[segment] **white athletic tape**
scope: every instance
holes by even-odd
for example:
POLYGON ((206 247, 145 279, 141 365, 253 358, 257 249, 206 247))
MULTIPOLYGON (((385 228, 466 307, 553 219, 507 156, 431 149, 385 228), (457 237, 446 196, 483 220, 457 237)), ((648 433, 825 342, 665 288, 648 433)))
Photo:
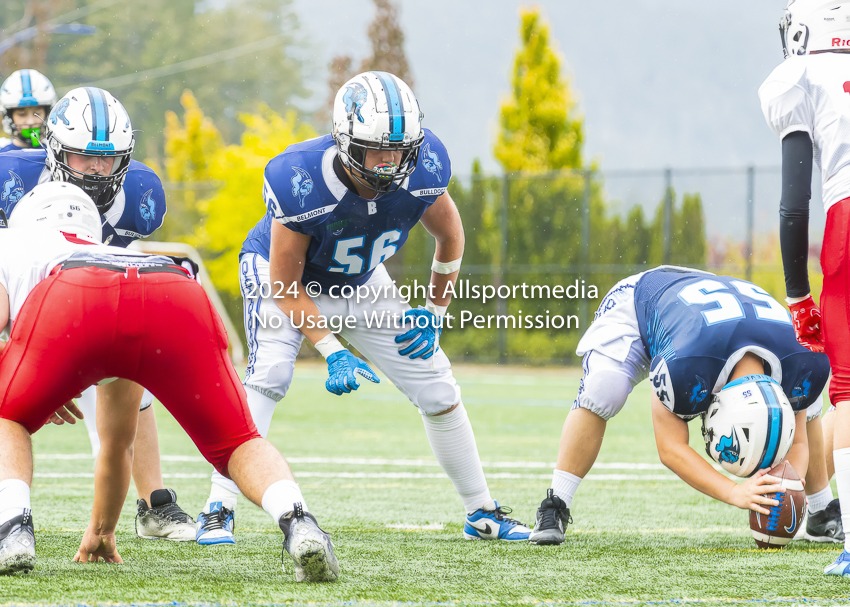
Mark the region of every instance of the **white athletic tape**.
POLYGON ((433 272, 446 275, 454 273, 460 269, 462 261, 462 257, 449 262, 440 262, 434 257, 431 268, 433 272))

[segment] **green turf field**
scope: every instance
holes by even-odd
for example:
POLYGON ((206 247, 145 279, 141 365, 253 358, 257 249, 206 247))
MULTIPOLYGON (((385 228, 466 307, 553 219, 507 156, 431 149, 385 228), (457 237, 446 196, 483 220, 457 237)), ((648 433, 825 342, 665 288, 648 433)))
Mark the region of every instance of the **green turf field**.
MULTIPOLYGON (((462 505, 431 454, 417 411, 385 380, 378 386, 366 384, 356 393, 338 398, 324 391, 325 369, 300 365, 287 399, 278 407, 269 438, 290 459, 310 508, 333 537, 342 569, 339 583, 327 585, 296 585, 290 566, 280 571, 281 532, 264 512, 241 499, 237 515, 237 546, 214 548, 137 539, 134 532, 135 493, 128 497, 117 537, 125 565, 79 564, 71 562, 91 511, 93 460, 82 456, 90 450, 83 426, 48 427, 34 437, 37 470, 32 494, 39 563, 32 574, 0 579, 0 604, 255 604, 365 605, 399 603, 421 605, 580 603, 591 605, 630 604, 845 604, 850 602, 850 580, 822 576, 822 569, 841 552, 838 546, 796 542, 784 551, 758 551, 749 534, 746 513, 698 494, 661 467, 652 441, 648 382, 638 387, 622 414, 610 423, 598 466, 583 484, 573 504, 574 525, 561 548, 462 540, 462 505)), ((462 366, 457 372, 494 498, 514 509, 514 516, 529 523, 548 486, 562 424, 579 384, 577 371, 462 366)), ((180 504, 194 516, 203 505, 209 489, 209 467, 163 408, 156 404, 166 484, 177 491, 180 504)), ((692 423, 692 437, 700 444, 698 423, 692 423)))

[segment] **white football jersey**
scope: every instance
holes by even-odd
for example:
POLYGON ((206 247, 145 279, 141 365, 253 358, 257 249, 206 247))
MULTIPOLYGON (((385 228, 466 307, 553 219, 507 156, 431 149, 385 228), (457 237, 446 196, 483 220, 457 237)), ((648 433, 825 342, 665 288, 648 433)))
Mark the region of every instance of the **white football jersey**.
POLYGON ((822 174, 823 203, 826 208, 850 196, 850 54, 824 53, 790 58, 775 68, 758 90, 763 112, 768 124, 781 140, 790 133, 800 131, 808 133, 813 143, 814 160, 822 174))
POLYGON ((72 257, 86 260, 123 265, 146 265, 162 263, 174 263, 170 258, 150 255, 117 247, 95 244, 84 244, 74 237, 72 241, 58 230, 41 228, 9 228, 0 230, 0 285, 5 288, 9 296, 10 318, 8 329, 14 321, 30 292, 42 281, 48 277, 53 268, 72 257), (145 257, 144 262, 132 263, 133 258, 145 257))

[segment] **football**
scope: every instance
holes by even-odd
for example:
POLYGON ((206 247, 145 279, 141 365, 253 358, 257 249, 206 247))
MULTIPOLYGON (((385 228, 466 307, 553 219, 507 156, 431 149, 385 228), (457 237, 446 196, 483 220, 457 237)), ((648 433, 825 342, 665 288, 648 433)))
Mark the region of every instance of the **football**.
POLYGON ((802 522, 806 501, 803 484, 799 476, 791 465, 787 461, 783 461, 771 469, 768 474, 778 479, 781 486, 785 490, 785 494, 765 494, 779 500, 781 504, 768 508, 772 513, 768 516, 750 510, 750 524, 751 532, 758 547, 763 549, 784 547, 793 538, 802 522))

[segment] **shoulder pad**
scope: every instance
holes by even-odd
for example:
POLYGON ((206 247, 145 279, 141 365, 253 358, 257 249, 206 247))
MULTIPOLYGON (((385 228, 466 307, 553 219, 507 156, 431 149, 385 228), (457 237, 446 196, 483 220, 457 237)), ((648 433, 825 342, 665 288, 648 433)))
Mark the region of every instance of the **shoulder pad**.
POLYGON ((301 231, 305 228, 322 223, 339 202, 330 193, 324 181, 322 173, 322 158, 327 146, 302 153, 288 149, 270 161, 266 167, 264 174, 263 197, 268 210, 278 222, 296 231, 301 231))
POLYGON ((802 131, 812 136, 814 116, 814 108, 808 91, 806 79, 806 64, 803 58, 796 59, 792 58, 779 65, 762 84, 758 91, 763 113, 768 124, 777 136, 781 139, 791 132, 802 131))
POLYGON ((439 196, 446 192, 451 176, 451 160, 445 147, 438 137, 428 129, 423 129, 425 137, 419 152, 418 162, 415 170, 411 176, 408 185, 408 191, 413 195, 433 202, 439 196))
POLYGON ((137 161, 131 161, 130 167, 122 187, 125 199, 125 206, 122 215, 114 225, 117 233, 127 232, 126 236, 132 236, 132 232, 138 233, 136 238, 149 236, 162 225, 167 210, 164 190, 160 179, 153 170, 137 161))
POLYGON ((45 161, 46 155, 43 150, 22 150, 0 154, 0 206, 7 214, 11 213, 19 200, 39 183, 39 179, 45 168, 45 161))

